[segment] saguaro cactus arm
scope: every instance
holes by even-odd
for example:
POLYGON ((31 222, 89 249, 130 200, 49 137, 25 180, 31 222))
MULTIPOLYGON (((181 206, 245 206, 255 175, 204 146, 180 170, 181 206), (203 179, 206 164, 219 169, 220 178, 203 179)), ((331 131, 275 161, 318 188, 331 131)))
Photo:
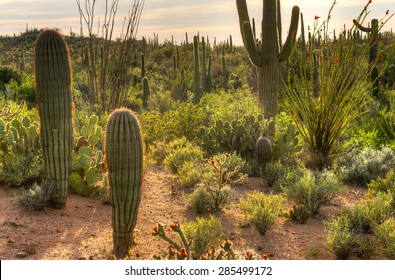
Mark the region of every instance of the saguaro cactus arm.
POLYGON ((244 41, 245 47, 249 55, 250 60, 255 66, 260 67, 262 64, 262 59, 257 48, 254 37, 250 22, 248 21, 247 21, 242 24, 242 28, 245 40, 244 41))
POLYGON ((294 6, 292 10, 291 23, 290 22, 289 32, 285 43, 283 46, 279 55, 279 62, 283 62, 287 60, 292 52, 292 48, 295 42, 296 36, 296 32, 298 27, 299 15, 300 14, 299 7, 295 6, 294 6))

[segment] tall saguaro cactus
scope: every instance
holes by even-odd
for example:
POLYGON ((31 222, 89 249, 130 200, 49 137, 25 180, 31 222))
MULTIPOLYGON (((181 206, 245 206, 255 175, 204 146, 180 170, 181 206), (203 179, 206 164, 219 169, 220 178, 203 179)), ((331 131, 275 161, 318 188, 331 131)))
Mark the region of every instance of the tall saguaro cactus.
MULTIPOLYGON (((239 22, 244 45, 249 55, 251 62, 257 67, 258 73, 258 98, 264 109, 264 114, 265 118, 275 118, 278 106, 278 102, 281 86, 281 80, 280 63, 287 60, 291 52, 298 26, 299 14, 299 7, 295 6, 293 7, 290 27, 288 36, 284 45, 282 47, 281 36, 282 29, 281 25, 280 0, 263 0, 262 39, 257 42, 253 33, 247 7, 246 0, 236 0, 239 18, 239 22)), ((272 130, 269 134, 275 134, 272 130)))
POLYGON ((57 31, 51 30, 45 30, 39 35, 35 45, 35 74, 37 101, 40 119, 40 133, 46 171, 47 182, 51 188, 50 203, 53 207, 61 208, 65 207, 68 184, 68 178, 71 170, 73 137, 72 114, 73 109, 71 85, 72 78, 68 47, 61 35, 57 31))
POLYGON ((114 253, 117 258, 124 258, 127 254, 129 249, 132 245, 132 236, 133 230, 136 224, 138 211, 141 195, 141 189, 143 174, 143 148, 141 130, 137 117, 129 110, 125 109, 118 109, 111 113, 108 119, 106 130, 106 143, 105 148, 109 182, 110 188, 110 202, 112 207, 113 249, 114 253))

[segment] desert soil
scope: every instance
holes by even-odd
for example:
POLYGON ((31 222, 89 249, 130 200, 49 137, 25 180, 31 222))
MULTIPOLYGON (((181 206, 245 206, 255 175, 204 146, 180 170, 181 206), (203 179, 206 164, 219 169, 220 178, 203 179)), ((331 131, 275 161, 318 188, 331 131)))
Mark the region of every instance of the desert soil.
MULTIPOLYGON (((46 208, 42 211, 28 211, 16 203, 16 189, 0 187, 0 259, 26 259, 39 260, 112 259, 112 245, 111 206, 103 204, 98 198, 83 197, 70 192, 67 201, 66 208, 59 210, 46 208)), ((267 254, 273 259, 333 259, 334 255, 326 248, 326 236, 323 222, 343 207, 354 203, 364 196, 364 189, 348 187, 347 192, 329 205, 323 207, 315 217, 311 218, 304 224, 299 224, 281 216, 265 235, 261 235, 257 230, 250 226, 237 204, 247 193, 255 190, 270 191, 265 185, 262 178, 250 178, 241 185, 232 186, 234 193, 232 204, 216 214, 223 226, 226 237, 233 242, 235 251, 244 252, 249 251, 260 255, 267 254)), ((153 254, 164 252, 169 245, 160 238, 151 235, 152 228, 158 223, 168 225, 175 220, 181 223, 196 219, 197 215, 191 210, 185 209, 185 203, 181 190, 172 190, 173 176, 161 166, 152 166, 147 172, 142 190, 142 196, 137 225, 135 231, 135 243, 132 258, 137 259, 151 259, 153 254)), ((288 203, 286 208, 291 208, 292 204, 288 203)))

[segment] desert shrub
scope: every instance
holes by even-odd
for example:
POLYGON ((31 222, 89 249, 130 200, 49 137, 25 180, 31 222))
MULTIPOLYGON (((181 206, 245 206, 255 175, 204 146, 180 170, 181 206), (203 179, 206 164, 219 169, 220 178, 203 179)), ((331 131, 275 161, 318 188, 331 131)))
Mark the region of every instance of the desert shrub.
POLYGON ((388 147, 384 147, 379 150, 367 147, 361 151, 354 151, 346 155, 343 159, 338 162, 338 168, 342 169, 344 173, 346 182, 358 184, 364 186, 372 180, 374 180, 381 176, 385 176, 388 171, 395 166, 395 152, 388 147))
MULTIPOLYGON (((193 209, 196 213, 201 214, 211 212, 214 207, 214 202, 213 204, 212 198, 210 194, 203 185, 199 184, 194 190, 191 194, 187 196, 186 204, 189 209, 193 209)), ((226 194, 222 193, 221 195, 225 197, 226 196, 228 196, 226 194)))
POLYGON ((203 109, 198 106, 191 103, 184 103, 178 102, 174 108, 172 108, 165 112, 152 111, 141 113, 140 118, 146 144, 149 146, 160 139, 162 141, 169 142, 178 138, 185 138, 191 141, 194 140, 196 134, 203 125, 207 115, 204 113, 203 109))
POLYGON ((314 174, 307 174, 298 181, 293 184, 295 185, 290 185, 284 188, 287 197, 292 200, 305 206, 312 214, 316 214, 321 206, 327 204, 335 198, 341 193, 342 189, 334 173, 326 170, 322 172, 317 172, 314 174))
POLYGON ((261 112, 261 110, 256 102, 256 98, 253 93, 249 90, 237 90, 232 92, 226 91, 222 91, 213 93, 205 94, 202 98, 200 102, 205 111, 210 118, 212 124, 215 124, 217 120, 221 120, 224 122, 229 122, 233 120, 236 112, 240 115, 251 115, 258 116, 261 112))
POLYGON ((167 92, 162 92, 151 94, 148 101, 148 107, 150 110, 159 112, 163 114, 164 113, 174 108, 175 108, 176 104, 172 99, 169 91, 165 91, 167 92))
POLYGON ((21 84, 22 80, 22 75, 19 71, 12 68, 12 67, 7 66, 4 66, 0 67, 0 90, 4 90, 5 89, 5 85, 9 83, 13 80, 19 85, 21 84))
POLYGON ((356 243, 356 235, 354 231, 350 220, 348 216, 344 215, 339 216, 331 219, 325 222, 325 226, 327 233, 327 245, 330 251, 334 253, 338 259, 347 259, 351 253, 356 243))
POLYGON ((169 153, 169 155, 165 158, 164 163, 166 169, 170 170, 175 173, 177 172, 180 167, 185 163, 183 162, 197 161, 203 159, 203 153, 202 149, 198 146, 193 144, 190 142, 186 142, 185 145, 181 145, 169 153))
POLYGON ((268 229, 273 225, 277 217, 282 213, 283 209, 283 197, 278 194, 272 194, 268 195, 261 192, 255 192, 253 193, 248 193, 246 199, 241 199, 239 206, 247 215, 256 229, 262 234, 265 234, 268 229))
POLYGON ((266 179, 269 187, 273 187, 277 190, 280 190, 280 186, 285 187, 292 186, 298 181, 305 175, 306 169, 300 161, 296 158, 288 155, 289 156, 283 156, 279 159, 270 162, 266 164, 263 170, 263 175, 266 179))
POLYGON ((187 187, 193 187, 199 183, 201 179, 203 171, 203 167, 199 164, 194 161, 186 161, 178 168, 176 176, 176 181, 177 185, 184 188, 187 187))
POLYGON ((395 175, 394 170, 392 170, 388 172, 384 178, 380 177, 375 180, 371 181, 368 185, 368 192, 367 197, 371 198, 375 196, 379 193, 381 192, 390 194, 392 197, 393 203, 395 203, 395 175))
POLYGON ((395 222, 394 218, 390 218, 384 222, 380 225, 375 227, 374 232, 376 237, 383 249, 383 251, 386 257, 390 259, 395 259, 395 222))
POLYGON ((210 248, 210 244, 211 245, 217 246, 222 241, 224 232, 221 224, 219 220, 214 216, 210 216, 210 218, 198 218, 193 222, 189 222, 182 225, 182 230, 187 240, 191 243, 190 247, 193 252, 194 259, 198 259, 203 254, 210 248))
POLYGON ((26 189, 22 189, 20 194, 17 198, 17 203, 25 208, 30 211, 39 211, 43 210, 46 205, 49 198, 50 192, 51 191, 48 187, 35 184, 30 187, 26 189))
POLYGON ((188 207, 194 209, 197 213, 214 212, 219 210, 230 203, 232 196, 232 192, 230 185, 243 181, 246 177, 246 175, 240 172, 240 164, 245 163, 235 154, 230 154, 227 153, 223 154, 219 154, 207 160, 204 160, 201 169, 201 180, 193 192, 187 198, 187 203, 188 207))
POLYGON ((392 206, 392 197, 388 194, 382 193, 378 193, 376 198, 361 201, 355 204, 352 208, 343 210, 342 215, 347 216, 354 231, 362 233, 370 233, 376 225, 383 223, 390 215, 394 213, 394 210, 392 206))
POLYGON ((6 154, 3 158, 3 165, 0 171, 0 181, 3 185, 8 186, 20 186, 25 185, 31 183, 35 181, 41 181, 41 177, 44 171, 44 167, 42 159, 37 153, 26 154, 18 153, 12 153, 6 154))

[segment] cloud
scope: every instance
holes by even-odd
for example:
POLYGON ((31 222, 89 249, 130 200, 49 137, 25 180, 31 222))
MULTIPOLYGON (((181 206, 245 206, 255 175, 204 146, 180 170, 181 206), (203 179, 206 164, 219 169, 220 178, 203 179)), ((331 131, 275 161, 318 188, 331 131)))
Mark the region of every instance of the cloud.
MULTIPOLYGON (((219 40, 225 40, 232 33, 234 44, 241 44, 241 39, 235 0, 146 0, 140 23, 138 36, 152 36, 154 32, 159 34, 161 40, 170 39, 172 35, 180 43, 185 37, 185 32, 195 34, 199 31, 203 35, 215 36, 219 40)), ((31 26, 39 28, 46 27, 57 27, 67 33, 70 27, 74 30, 79 30, 79 13, 75 0, 63 0, 59 1, 47 0, 0 0, 0 15, 1 33, 10 35, 24 30, 27 23, 31 26)), ((326 17, 333 0, 281 0, 282 13, 283 37, 288 31, 291 9, 296 3, 304 14, 305 25, 313 25, 314 16, 318 14, 322 18, 326 17)), ((352 19, 358 16, 359 12, 368 1, 344 0, 337 0, 333 15, 332 28, 340 29, 346 23, 349 27, 352 23, 352 19)), ((395 5, 393 0, 374 0, 370 6, 371 12, 367 19, 378 18, 380 19, 387 9, 395 12, 395 5)), ((262 15, 262 0, 247 0, 250 17, 255 17, 258 29, 262 15)), ((121 28, 123 19, 130 7, 132 0, 119 0, 117 27, 121 28)), ((96 15, 103 17, 104 1, 97 1, 96 15)), ((386 29, 395 28, 395 17, 387 23, 386 29)), ((114 33, 119 35, 119 29, 114 33)), ((86 0, 81 0, 82 5, 86 0)))

